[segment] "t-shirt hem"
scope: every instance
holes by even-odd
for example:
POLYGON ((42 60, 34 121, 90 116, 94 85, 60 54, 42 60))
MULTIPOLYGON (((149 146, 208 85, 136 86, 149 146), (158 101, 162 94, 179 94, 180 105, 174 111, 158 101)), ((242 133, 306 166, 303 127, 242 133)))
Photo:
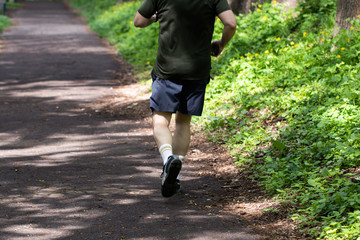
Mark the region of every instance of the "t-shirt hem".
POLYGON ((140 14, 141 15, 146 18, 148 19, 152 17, 152 15, 150 16, 148 16, 145 14, 139 9, 138 11, 140 14))
POLYGON ((230 8, 226 8, 228 9, 224 9, 218 12, 217 15, 221 14, 221 13, 232 9, 230 8))
POLYGON ((177 76, 164 75, 162 74, 157 72, 155 68, 153 70, 153 74, 158 77, 165 80, 176 81, 180 80, 181 81, 206 81, 210 79, 210 74, 205 77, 193 78, 192 78, 177 76))

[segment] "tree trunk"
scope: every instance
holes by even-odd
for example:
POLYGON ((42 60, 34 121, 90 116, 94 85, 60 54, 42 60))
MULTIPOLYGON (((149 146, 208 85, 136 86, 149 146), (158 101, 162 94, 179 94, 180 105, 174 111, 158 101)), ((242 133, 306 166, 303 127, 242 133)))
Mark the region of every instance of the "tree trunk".
POLYGON ((285 5, 284 10, 287 10, 291 8, 295 8, 297 5, 297 0, 278 0, 279 3, 286 3, 286 7, 285 5))
POLYGON ((238 14, 243 13, 243 9, 247 7, 246 6, 250 0, 228 0, 228 2, 232 10, 235 15, 240 15, 238 14))
POLYGON ((250 10, 253 10, 253 8, 252 4, 258 2, 263 2, 266 0, 228 0, 228 2, 231 8, 235 15, 239 15, 240 13, 242 14, 246 14, 250 12, 250 10))
POLYGON ((356 18, 360 13, 360 1, 358 0, 338 0, 338 5, 336 17, 335 26, 335 36, 340 30, 341 29, 350 29, 351 25, 350 21, 345 21, 348 19, 352 20, 356 18))
MULTIPOLYGON (((255 9, 256 8, 252 5, 255 3, 261 3, 265 1, 266 0, 228 0, 228 2, 233 11, 235 15, 244 14, 246 14, 255 9)), ((291 7, 295 7, 297 5, 297 1, 295 0, 278 0, 279 3, 288 3, 288 4, 285 8, 287 9, 291 7)))

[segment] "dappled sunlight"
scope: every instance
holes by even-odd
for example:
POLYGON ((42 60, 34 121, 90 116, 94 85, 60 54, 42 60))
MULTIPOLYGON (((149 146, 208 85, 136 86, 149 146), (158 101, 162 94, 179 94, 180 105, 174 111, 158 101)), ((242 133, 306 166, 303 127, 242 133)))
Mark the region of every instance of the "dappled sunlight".
MULTIPOLYGON (((43 81, 27 83, 25 84, 16 84, 16 86, 10 86, 13 84, 8 84, 8 90, 10 90, 8 93, 9 97, 30 97, 37 96, 44 99, 50 99, 55 102, 61 100, 61 101, 70 100, 85 100, 89 98, 89 93, 96 91, 93 87, 98 85, 101 86, 106 83, 99 84, 99 80, 73 81, 75 80, 65 81, 56 81, 58 80, 47 81, 43 80, 43 81), (77 93, 73 92, 69 92, 68 89, 70 87, 74 89, 78 89, 77 93), (48 91, 50 89, 53 91, 48 91)), ((108 89, 101 89, 102 92, 111 92, 112 90, 110 85, 108 89)), ((3 81, 4 84, 8 81, 3 81)))
POLYGON ((55 235, 59 237, 66 237, 70 236, 70 230, 79 229, 81 229, 81 227, 71 226, 67 229, 65 228, 54 230, 50 230, 46 228, 36 228, 36 226, 24 224, 25 225, 18 225, 6 228, 4 231, 11 235, 15 233, 21 236, 21 235, 25 238, 28 236, 33 235, 31 236, 36 236, 36 238, 40 240, 44 240, 49 239, 50 235, 55 235))
POLYGON ((124 198, 120 199, 114 200, 113 204, 116 205, 135 205, 139 204, 140 201, 136 199, 132 198, 124 198))
MULTIPOLYGON (((85 207, 80 207, 73 205, 71 201, 62 194, 57 193, 62 189, 53 188, 41 189, 34 187, 29 187, 28 193, 21 196, 17 195, 7 195, 7 199, 3 198, 0 201, 0 206, 8 208, 8 212, 12 214, 16 213, 17 217, 10 217, 6 214, 5 216, 7 220, 5 224, 4 220, 3 222, 1 230, 3 234, 31 236, 36 237, 38 239, 49 239, 52 234, 56 234, 58 237, 63 236, 69 236, 74 231, 84 229, 88 226, 80 223, 74 224, 73 220, 81 218, 86 219, 95 219, 105 215, 105 213, 97 209, 89 209, 85 207), (62 201, 58 208, 49 202, 62 201), (45 225, 41 223, 45 219, 47 219, 45 225)), ((83 201, 90 197, 82 196, 81 199, 74 199, 74 201, 83 201)))
POLYGON ((236 203, 237 204, 230 203, 224 206, 225 210, 229 211, 234 213, 234 211, 241 214, 242 213, 251 215, 253 217, 261 217, 269 212, 273 212, 280 211, 277 209, 281 207, 281 203, 279 202, 267 199, 261 199, 257 201, 253 201, 249 202, 247 201, 236 203))
POLYGON ((129 192, 128 190, 127 194, 137 196, 142 196, 140 195, 146 196, 153 195, 151 194, 155 194, 159 191, 158 190, 152 189, 129 189, 129 192))
MULTIPOLYGON (((6 65, 12 65, 16 63, 13 61, 0 61, 0 65, 3 65, 1 66, 6 65)), ((2 81, 0 84, 3 84, 2 81)))
POLYGON ((0 133, 0 146, 4 146, 8 144, 11 144, 16 141, 20 138, 20 135, 8 133, 0 133))

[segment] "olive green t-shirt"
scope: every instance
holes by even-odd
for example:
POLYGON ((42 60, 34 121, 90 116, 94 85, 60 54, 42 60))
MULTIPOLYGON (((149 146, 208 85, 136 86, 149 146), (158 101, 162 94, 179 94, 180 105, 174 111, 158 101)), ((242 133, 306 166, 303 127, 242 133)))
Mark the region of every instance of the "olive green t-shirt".
POLYGON ((226 10, 231 10, 226 0, 145 0, 140 7, 138 11, 144 18, 151 18, 157 11, 159 20, 159 45, 156 63, 154 67, 154 74, 161 78, 172 80, 203 80, 209 78, 211 65, 210 47, 214 28, 215 16, 226 10))

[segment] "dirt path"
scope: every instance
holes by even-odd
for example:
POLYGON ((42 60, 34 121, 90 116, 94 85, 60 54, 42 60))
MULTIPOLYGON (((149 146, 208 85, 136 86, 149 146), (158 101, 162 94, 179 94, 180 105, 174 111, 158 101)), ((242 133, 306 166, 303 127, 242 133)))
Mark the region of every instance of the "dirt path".
MULTIPOLYGON (((128 116, 108 117, 91 108, 98 99, 118 93, 114 91, 115 84, 113 80, 116 72, 123 67, 114 57, 110 50, 94 34, 90 33, 82 22, 60 2, 27 2, 24 8, 15 13, 14 20, 17 24, 3 34, 3 48, 0 57, 0 239, 200 239, 263 239, 252 233, 238 216, 219 212, 212 197, 223 191, 219 182, 214 178, 200 176, 193 165, 185 165, 182 178, 185 192, 168 199, 162 198, 160 192, 161 161, 153 143, 149 123, 142 119, 135 120, 128 116)), ((119 96, 123 108, 129 99, 119 96)), ((125 109, 130 109, 138 104, 134 102, 125 109)), ((130 85, 121 89, 132 91, 130 85)))

